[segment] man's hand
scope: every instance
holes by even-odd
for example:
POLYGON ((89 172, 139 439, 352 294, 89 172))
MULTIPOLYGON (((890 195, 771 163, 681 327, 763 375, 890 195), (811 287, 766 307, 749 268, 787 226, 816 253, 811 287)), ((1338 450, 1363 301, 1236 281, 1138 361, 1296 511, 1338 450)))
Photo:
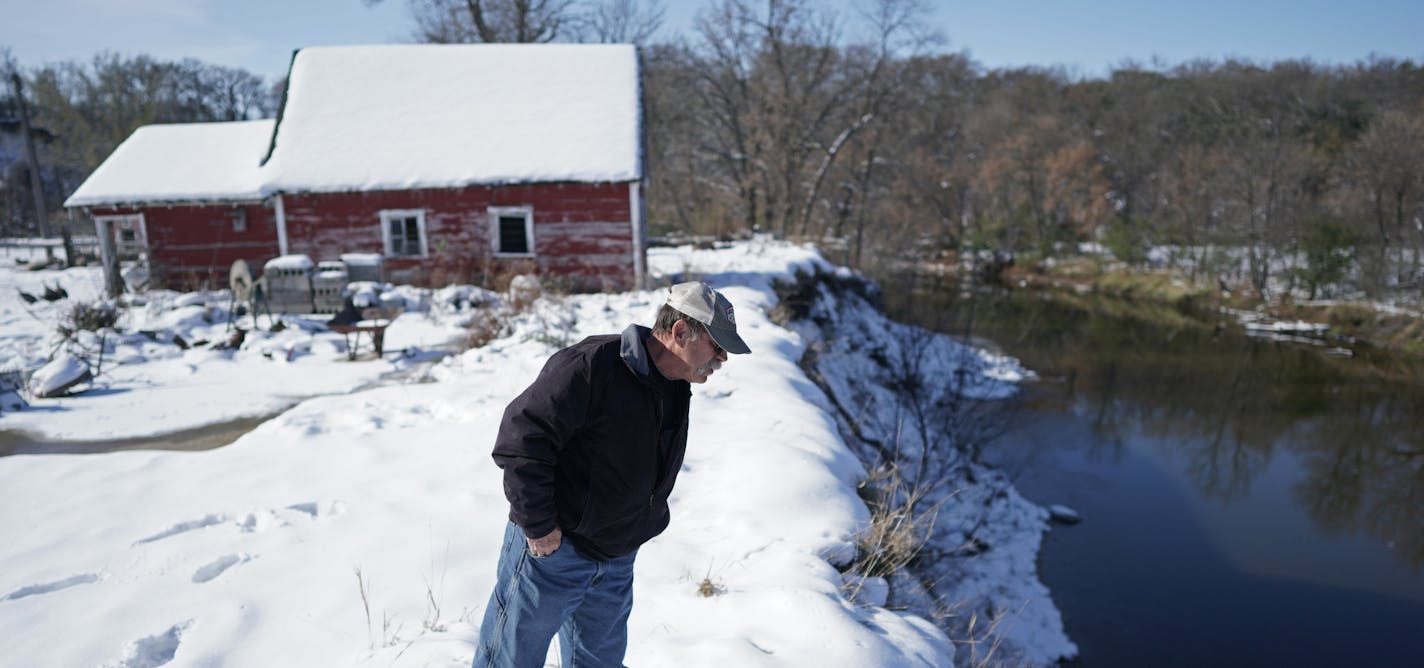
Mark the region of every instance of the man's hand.
POLYGON ((531 554, 537 557, 542 557, 550 555, 560 547, 562 543, 562 532, 557 526, 549 534, 537 539, 526 538, 531 554))

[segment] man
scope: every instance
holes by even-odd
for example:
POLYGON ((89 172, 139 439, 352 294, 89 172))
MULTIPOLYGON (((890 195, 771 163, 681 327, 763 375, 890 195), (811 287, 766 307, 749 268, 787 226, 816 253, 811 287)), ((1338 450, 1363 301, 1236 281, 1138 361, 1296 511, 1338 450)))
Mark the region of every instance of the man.
POLYGON ((594 336, 552 355, 533 384, 506 407, 492 458, 502 468, 510 512, 495 585, 482 622, 474 668, 542 666, 552 637, 558 632, 564 666, 621 666, 627 643, 627 622, 632 604, 633 563, 639 546, 664 531, 669 521, 668 499, 684 457, 691 383, 704 383, 727 359, 727 354, 750 352, 737 333, 732 304, 702 281, 673 285, 652 329, 631 324, 621 335, 594 336))

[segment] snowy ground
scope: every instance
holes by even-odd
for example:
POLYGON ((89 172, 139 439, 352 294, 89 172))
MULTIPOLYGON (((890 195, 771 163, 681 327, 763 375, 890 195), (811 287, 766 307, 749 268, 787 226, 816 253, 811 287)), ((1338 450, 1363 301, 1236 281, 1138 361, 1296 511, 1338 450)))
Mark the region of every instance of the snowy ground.
MULTIPOLYGON (((387 350, 410 348, 413 356, 348 362, 336 335, 294 328, 273 336, 258 333, 238 351, 181 350, 170 337, 218 340, 226 315, 191 295, 160 295, 126 315, 125 330, 150 329, 160 335, 110 342, 115 363, 87 393, 0 415, 0 427, 56 438, 107 439, 155 434, 287 409, 226 447, 204 452, 129 451, 95 455, 19 455, 1 458, 0 637, 6 638, 3 663, 18 665, 467 665, 492 580, 506 511, 498 472, 487 455, 504 404, 533 379, 549 353, 588 334, 618 332, 629 322, 650 323, 663 294, 650 292, 544 298, 502 338, 376 386, 382 376, 428 358, 425 352, 458 336, 469 313, 439 307, 403 314, 389 330, 387 350)), ((673 525, 639 553, 628 662, 632 666, 951 665, 954 648, 946 635, 920 616, 845 598, 835 564, 845 563, 869 514, 855 491, 866 470, 841 438, 828 398, 796 365, 809 342, 766 317, 776 300, 770 281, 822 262, 810 249, 754 241, 721 251, 657 250, 649 257, 654 274, 668 281, 702 276, 737 304, 740 332, 755 352, 732 360, 708 384, 694 387, 689 452, 672 504, 673 525)), ((62 281, 74 299, 94 298, 101 288, 92 270, 25 272, 0 270, 0 368, 31 366, 45 357, 60 302, 23 305, 16 289, 37 294, 42 282, 62 281)), ((1017 610, 1025 591, 1053 610, 1030 568, 993 570, 1007 596, 996 605, 1017 610)), ((1034 538, 997 546, 1015 563, 1033 563, 1042 511, 1029 506, 1012 519, 1034 538)), ((996 384, 1011 381, 1018 365, 1004 359, 973 369, 996 384)))
MULTIPOLYGON (((407 351, 376 362, 348 362, 344 336, 329 332, 313 332, 303 319, 287 316, 283 321, 296 324, 279 333, 253 329, 241 349, 214 350, 211 346, 181 348, 174 336, 189 344, 224 341, 230 336, 227 292, 180 294, 155 290, 124 311, 118 324, 124 333, 101 337, 85 331, 76 343, 66 346, 55 333, 56 325, 76 303, 91 302, 103 295, 102 275, 94 267, 32 272, 7 267, 0 270, 0 370, 33 368, 65 346, 84 355, 103 372, 82 399, 31 399, 31 410, 5 414, 0 429, 24 432, 42 438, 86 441, 147 436, 186 430, 228 420, 273 415, 310 396, 350 392, 386 374, 430 358, 429 352, 463 336, 458 317, 442 319, 438 310, 402 314, 386 331, 386 351, 407 351), (19 293, 41 296, 45 286, 63 285, 70 296, 64 300, 26 303, 19 293)), ((251 330, 251 318, 238 318, 236 324, 251 330)))

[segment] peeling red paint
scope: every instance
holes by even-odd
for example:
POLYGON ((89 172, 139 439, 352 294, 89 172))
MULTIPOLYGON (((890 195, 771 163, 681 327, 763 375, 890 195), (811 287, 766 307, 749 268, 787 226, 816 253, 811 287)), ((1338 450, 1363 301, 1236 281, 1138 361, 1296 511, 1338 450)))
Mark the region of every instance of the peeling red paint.
MULTIPOLYGON (((427 255, 420 258, 387 257, 384 264, 389 280, 424 285, 471 282, 495 286, 514 273, 534 271, 578 289, 626 288, 634 283, 634 251, 630 183, 554 183, 436 189, 334 193, 295 193, 283 195, 289 253, 308 254, 315 262, 338 259, 344 253, 384 253, 380 213, 383 209, 424 211, 427 255), (498 257, 491 253, 489 207, 531 207, 533 212, 533 257, 498 257)), ((150 257, 157 273, 168 285, 192 287, 205 280, 215 286, 226 285, 228 267, 240 257, 257 269, 279 252, 274 208, 260 204, 201 205, 94 208, 93 215, 144 213, 150 247, 150 257), (245 210, 247 231, 234 232, 231 212, 235 207, 245 210)))
POLYGON ((223 288, 227 286, 230 267, 236 259, 243 259, 259 271, 264 262, 278 254, 277 230, 274 210, 259 203, 242 204, 172 205, 97 207, 90 212, 95 216, 143 214, 148 244, 148 252, 155 279, 159 284, 187 288, 223 288), (233 221, 234 211, 243 211, 246 230, 238 230, 233 221))

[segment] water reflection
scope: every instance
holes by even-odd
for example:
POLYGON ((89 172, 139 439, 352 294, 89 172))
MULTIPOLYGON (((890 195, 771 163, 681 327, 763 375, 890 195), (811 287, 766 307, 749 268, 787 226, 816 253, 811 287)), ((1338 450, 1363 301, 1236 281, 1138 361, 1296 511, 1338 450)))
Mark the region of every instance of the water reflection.
POLYGON ((1283 456, 1296 459, 1300 472, 1289 493, 1319 531, 1341 534, 1359 533, 1388 546, 1416 574, 1424 567, 1424 390, 1419 365, 1379 351, 1364 350, 1344 359, 1325 354, 1325 349, 1247 337, 1234 323, 1170 308, 1126 305, 1120 302, 1079 298, 1053 298, 1027 291, 999 292, 966 302, 952 290, 933 286, 918 290, 887 290, 887 306, 895 317, 935 329, 994 340, 1062 390, 1043 398, 1090 421, 1096 433, 1097 456, 1117 458, 1124 442, 1146 437, 1163 449, 1162 455, 1184 474, 1199 495, 1227 503, 1249 496, 1255 483, 1283 456))

